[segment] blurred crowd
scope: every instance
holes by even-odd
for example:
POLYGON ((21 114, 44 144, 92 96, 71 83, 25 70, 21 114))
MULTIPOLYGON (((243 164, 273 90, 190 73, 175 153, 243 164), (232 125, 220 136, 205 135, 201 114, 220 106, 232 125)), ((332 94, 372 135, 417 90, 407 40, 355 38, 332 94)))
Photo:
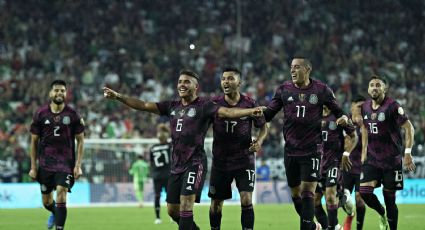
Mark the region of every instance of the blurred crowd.
MULTIPOLYGON (((425 154, 423 149, 425 129, 425 61, 425 23, 425 3, 419 0, 405 1, 297 1, 258 0, 248 1, 204 0, 136 1, 24 1, 0 0, 0 161, 0 168, 18 164, 18 171, 27 167, 26 163, 29 141, 28 129, 33 113, 37 107, 48 102, 47 94, 51 80, 59 78, 68 81, 68 102, 82 114, 86 122, 86 138, 134 138, 155 136, 155 124, 163 122, 164 118, 133 111, 115 102, 103 100, 101 86, 108 86, 120 92, 148 101, 157 101, 176 98, 176 82, 179 70, 183 68, 193 69, 201 75, 201 96, 207 96, 221 93, 219 85, 222 66, 229 65, 239 66, 243 74, 243 92, 257 99, 260 104, 267 104, 278 84, 290 78, 289 65, 292 56, 304 56, 310 58, 313 64, 312 77, 325 81, 335 92, 338 100, 347 112, 353 95, 360 94, 366 95, 368 77, 373 73, 390 78, 390 96, 396 98, 405 109, 415 128, 415 144, 414 154, 425 154)), ((262 158, 282 157, 280 117, 273 122, 268 139, 263 148, 262 158)))

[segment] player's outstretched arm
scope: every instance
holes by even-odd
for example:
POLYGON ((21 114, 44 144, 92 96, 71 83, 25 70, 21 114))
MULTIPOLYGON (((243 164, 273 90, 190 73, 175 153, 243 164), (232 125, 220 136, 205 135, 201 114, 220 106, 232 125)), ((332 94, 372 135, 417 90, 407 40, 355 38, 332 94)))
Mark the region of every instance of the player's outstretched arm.
POLYGON ((104 97, 109 99, 113 99, 117 100, 130 107, 137 110, 149 112, 157 114, 160 114, 160 112, 156 104, 156 103, 147 102, 134 98, 123 95, 107 87, 103 87, 104 97))
POLYGON ((411 151, 413 146, 414 134, 414 128, 412 124, 408 119, 401 127, 402 128, 405 130, 405 145, 404 164, 405 168, 409 170, 410 171, 414 171, 415 169, 415 165, 412 158, 411 151))
POLYGON ((39 138, 39 136, 34 134, 31 134, 30 154, 31 163, 31 167, 29 173, 30 179, 31 177, 34 181, 37 177, 37 169, 36 158, 38 146, 39 138))
POLYGON ((220 107, 218 110, 218 116, 222 118, 239 118, 247 116, 254 116, 258 117, 263 116, 263 109, 265 109, 266 108, 261 106, 259 107, 242 109, 240 108, 234 108, 220 107))
POLYGON ((349 158, 350 153, 353 151, 356 146, 358 142, 358 137, 356 132, 354 130, 353 132, 349 134, 344 137, 344 151, 341 162, 341 168, 346 171, 348 171, 351 169, 352 163, 349 158))
POLYGON ((80 179, 79 178, 82 174, 82 168, 81 168, 83 156, 84 154, 84 132, 79 134, 78 134, 74 137, 76 137, 77 145, 77 157, 74 169, 73 171, 75 180, 76 179, 80 179))

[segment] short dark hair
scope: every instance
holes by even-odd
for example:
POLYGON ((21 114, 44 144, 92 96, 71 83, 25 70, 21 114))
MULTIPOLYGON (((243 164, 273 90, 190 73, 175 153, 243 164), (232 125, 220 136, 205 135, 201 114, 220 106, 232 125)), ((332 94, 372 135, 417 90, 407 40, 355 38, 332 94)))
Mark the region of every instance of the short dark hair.
POLYGON ((66 89, 66 82, 63 80, 55 80, 51 83, 50 87, 51 86, 52 89, 54 85, 63 85, 66 89))
POLYGON ((365 101, 366 99, 363 95, 359 94, 352 97, 352 102, 355 103, 362 102, 360 101, 365 101))
POLYGON ((188 69, 184 69, 180 71, 179 75, 187 75, 192 77, 198 80, 199 82, 199 78, 198 74, 195 73, 195 72, 188 69))
POLYGON ((222 72, 224 73, 225 72, 232 72, 236 73, 239 77, 240 79, 242 76, 242 75, 239 69, 233 66, 227 66, 225 67, 224 67, 222 72))
POLYGON ((309 67, 311 71, 313 68, 312 69, 312 64, 311 62, 308 58, 301 56, 296 56, 292 58, 295 59, 302 59, 305 65, 309 67))
POLYGON ((388 87, 388 83, 389 83, 386 77, 375 75, 377 74, 372 74, 369 81, 370 83, 370 81, 375 79, 380 80, 388 87))

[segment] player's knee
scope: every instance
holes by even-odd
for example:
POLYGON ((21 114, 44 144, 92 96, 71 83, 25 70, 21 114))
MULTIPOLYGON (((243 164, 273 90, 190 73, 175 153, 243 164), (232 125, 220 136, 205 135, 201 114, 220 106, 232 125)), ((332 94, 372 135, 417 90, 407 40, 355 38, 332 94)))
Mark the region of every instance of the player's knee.
POLYGON ((178 218, 179 216, 179 209, 177 205, 177 207, 171 206, 167 206, 167 212, 170 217, 174 219, 174 218, 178 218))
POLYGON ((359 192, 356 192, 355 196, 356 206, 360 207, 365 205, 364 202, 364 201, 361 196, 359 192))
POLYGON ((242 192, 240 193, 241 197, 241 205, 244 206, 248 206, 252 204, 252 193, 248 192, 242 192))
POLYGON ((331 194, 327 195, 326 196, 326 203, 328 204, 332 204, 330 205, 335 204, 337 203, 337 199, 334 193, 333 195, 331 194))
POLYGON ((211 202, 210 211, 213 213, 221 213, 222 211, 223 201, 221 200, 212 199, 211 202))
POLYGON ((314 205, 316 206, 320 206, 321 205, 321 201, 322 195, 321 193, 315 193, 314 201, 314 205))
POLYGON ((60 188, 62 189, 57 189, 56 194, 56 200, 58 203, 62 203, 66 202, 67 194, 67 189, 65 188, 60 188))

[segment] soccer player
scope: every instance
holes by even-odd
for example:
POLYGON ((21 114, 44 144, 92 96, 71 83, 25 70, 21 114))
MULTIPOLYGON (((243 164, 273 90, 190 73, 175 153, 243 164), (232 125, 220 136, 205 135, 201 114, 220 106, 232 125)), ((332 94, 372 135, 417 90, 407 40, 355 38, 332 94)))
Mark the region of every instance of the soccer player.
POLYGON ((388 225, 391 230, 397 229, 398 215, 398 209, 395 202, 396 196, 395 197, 396 190, 403 190, 402 155, 403 144, 402 140, 401 129, 405 130, 404 161, 404 165, 407 170, 414 171, 415 167, 411 153, 414 137, 414 129, 403 108, 393 99, 387 96, 388 82, 382 77, 373 74, 368 85, 368 93, 371 98, 364 102, 361 108, 361 114, 363 121, 361 129, 362 141, 362 153, 361 160, 363 164, 360 179, 360 194, 367 205, 378 212, 381 216, 380 229, 387 229, 388 225), (375 187, 379 187, 383 183, 383 193, 386 209, 382 206, 373 191, 375 187))
POLYGON ((236 118, 250 116, 263 116, 262 108, 241 109, 221 107, 210 100, 206 98, 201 98, 197 96, 198 84, 199 78, 197 74, 189 70, 181 70, 177 85, 177 91, 181 100, 167 101, 156 103, 142 101, 138 99, 129 97, 116 92, 106 87, 103 88, 105 97, 118 100, 130 107, 135 109, 170 117, 170 123, 172 143, 173 148, 171 162, 171 174, 168 181, 167 190, 167 203, 168 213, 179 225, 180 230, 198 229, 193 220, 193 207, 195 202, 199 203, 207 168, 207 161, 204 146, 204 141, 209 125, 217 114, 219 117, 236 118))
POLYGON ((51 212, 47 225, 48 229, 52 229, 55 224, 57 229, 64 229, 67 216, 66 200, 67 196, 67 192, 70 192, 75 180, 79 178, 82 174, 81 163, 82 165, 84 134, 84 121, 75 110, 65 103, 66 97, 66 83, 61 80, 56 80, 51 83, 51 88, 49 92, 50 103, 41 107, 34 113, 32 123, 30 128, 31 136, 31 148, 30 152, 31 162, 31 168, 28 175, 34 180, 37 180, 40 185, 42 196, 42 201, 45 208, 51 212), (75 139, 77 142, 77 157, 75 157, 75 139), (53 197, 53 190, 56 190, 56 203, 53 197))
MULTIPOLYGON (((208 195, 212 198, 210 209, 210 223, 211 229, 218 230, 221 224, 222 210, 224 200, 232 198, 232 191, 231 184, 234 179, 239 191, 242 211, 241 216, 241 224, 243 230, 253 229, 254 225, 254 212, 252 202, 252 194, 255 184, 255 158, 254 151, 259 151, 264 140, 267 134, 267 126, 264 117, 244 117, 237 119, 229 119, 217 117, 213 123, 213 131, 214 135, 212 152, 213 156, 209 191, 208 195), (252 140, 251 133, 252 125, 260 129, 259 133, 256 139, 252 140)), ((228 67, 223 70, 221 81, 221 85, 224 95, 213 98, 214 102, 223 107, 253 108, 257 106, 256 102, 249 97, 240 93, 241 77, 241 72, 236 68, 228 67)))
MULTIPOLYGON (((343 156, 343 159, 349 164, 347 169, 342 171, 344 195, 345 202, 344 203, 343 208, 348 214, 345 220, 343 228, 345 230, 350 230, 355 213, 356 215, 356 226, 357 230, 362 230, 364 221, 365 213, 365 204, 359 193, 360 183, 361 161, 361 151, 362 143, 359 141, 353 151, 349 154, 348 159, 346 155, 343 156), (353 206, 351 196, 353 189, 355 189, 355 196, 356 208, 354 213, 353 206)), ((362 95, 358 95, 353 98, 351 105, 351 110, 352 118, 353 122, 356 127, 356 132, 359 138, 361 137, 360 130, 358 123, 362 124, 361 118, 359 113, 361 105, 363 104, 366 99, 362 95)))
POLYGON ((150 149, 150 156, 151 174, 153 181, 155 197, 154 205, 156 218, 154 224, 161 224, 160 213, 160 201, 161 191, 164 189, 166 192, 168 178, 170 174, 170 162, 172 147, 168 140, 170 131, 166 124, 159 124, 157 127, 157 137, 159 140, 159 144, 153 145, 150 149))
POLYGON ((144 184, 148 175, 149 170, 149 166, 147 162, 144 159, 143 155, 139 154, 136 161, 132 164, 130 169, 129 170, 129 174, 133 176, 133 182, 136 198, 139 202, 139 207, 143 207, 144 193, 144 184))
POLYGON ((338 205, 337 188, 340 177, 340 166, 345 169, 350 168, 350 162, 348 161, 348 157, 357 144, 358 139, 353 124, 343 127, 336 125, 336 117, 330 113, 330 111, 326 105, 323 106, 322 135, 323 143, 323 152, 320 172, 322 173, 316 189, 315 200, 315 214, 316 218, 324 229, 341 229, 341 227, 338 223, 337 214, 338 205), (327 217, 322 207, 321 200, 323 196, 323 191, 325 192, 325 196, 327 209, 327 217), (344 161, 340 161, 344 154, 344 161))
POLYGON ((344 115, 342 110, 338 105, 331 89, 321 82, 310 78, 310 74, 312 70, 312 66, 309 60, 305 58, 293 58, 291 65, 291 73, 292 81, 286 81, 277 88, 274 96, 264 113, 266 121, 270 121, 282 108, 284 115, 283 133, 285 141, 285 151, 284 160, 288 184, 291 189, 291 193, 295 208, 300 217, 300 225, 301 229, 310 230, 316 227, 313 221, 314 213, 314 195, 319 175, 320 159, 320 155, 322 143, 321 134, 321 125, 323 105, 327 105, 333 114, 337 117, 336 124, 344 126, 348 121, 348 117, 344 115))

